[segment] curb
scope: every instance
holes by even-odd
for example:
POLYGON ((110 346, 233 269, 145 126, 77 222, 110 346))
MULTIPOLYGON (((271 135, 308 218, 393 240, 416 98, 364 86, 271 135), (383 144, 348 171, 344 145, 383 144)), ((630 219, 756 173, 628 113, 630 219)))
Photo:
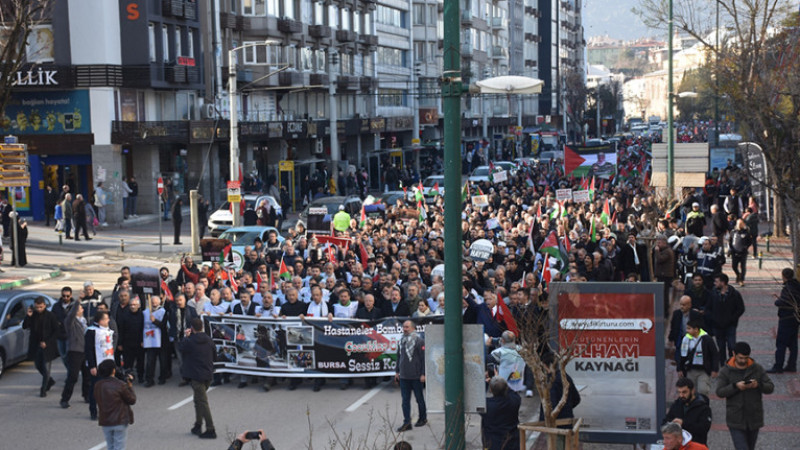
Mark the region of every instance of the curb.
POLYGON ((56 269, 43 275, 29 277, 21 279, 0 284, 0 290, 5 290, 36 283, 49 279, 56 278, 62 275, 61 269, 56 269))

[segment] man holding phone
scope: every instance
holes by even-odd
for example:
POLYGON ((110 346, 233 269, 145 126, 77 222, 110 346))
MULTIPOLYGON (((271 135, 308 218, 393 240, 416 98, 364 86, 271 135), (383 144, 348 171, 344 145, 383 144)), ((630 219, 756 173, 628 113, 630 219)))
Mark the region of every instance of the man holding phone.
POLYGON ((265 434, 264 430, 260 430, 256 431, 247 431, 239 434, 227 450, 241 450, 244 444, 253 440, 259 440, 261 450, 275 450, 275 448, 265 434))
POLYGON ((213 378, 215 346, 210 336, 203 332, 203 320, 195 317, 191 322, 191 328, 185 331, 186 338, 178 342, 178 349, 182 355, 181 376, 190 380, 193 391, 196 420, 191 432, 203 439, 217 439, 207 395, 207 391, 213 378), (206 431, 202 432, 203 420, 206 425, 206 431))
POLYGON ((726 421, 736 450, 754 450, 759 431, 764 424, 763 394, 771 394, 774 390, 774 385, 762 366, 755 362, 750 356, 751 348, 746 342, 737 342, 733 348, 734 355, 722 368, 719 373, 716 392, 717 396, 726 399, 726 421))

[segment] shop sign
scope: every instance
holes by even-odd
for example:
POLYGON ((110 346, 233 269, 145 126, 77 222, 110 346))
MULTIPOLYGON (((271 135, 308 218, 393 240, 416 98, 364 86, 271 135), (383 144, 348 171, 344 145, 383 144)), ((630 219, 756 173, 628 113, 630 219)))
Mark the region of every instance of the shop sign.
POLYGON ((69 91, 12 92, 4 114, 0 119, 0 132, 5 134, 36 135, 71 133, 78 134, 91 134, 89 94, 87 90, 69 91))

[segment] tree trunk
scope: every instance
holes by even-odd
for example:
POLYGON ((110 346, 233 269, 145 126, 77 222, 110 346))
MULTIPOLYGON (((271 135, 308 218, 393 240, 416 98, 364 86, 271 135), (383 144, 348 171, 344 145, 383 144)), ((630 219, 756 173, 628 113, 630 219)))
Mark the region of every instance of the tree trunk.
POLYGON ((774 207, 773 218, 773 230, 772 232, 774 237, 785 237, 785 224, 783 210, 784 210, 784 206, 780 196, 777 191, 773 191, 773 203, 774 207))
POLYGON ((800 209, 798 203, 800 203, 797 199, 789 197, 791 198, 786 198, 784 206, 788 216, 794 219, 789 221, 790 233, 790 240, 793 257, 792 261, 793 265, 792 269, 797 273, 800 268, 800 225, 797 219, 797 214, 800 209))

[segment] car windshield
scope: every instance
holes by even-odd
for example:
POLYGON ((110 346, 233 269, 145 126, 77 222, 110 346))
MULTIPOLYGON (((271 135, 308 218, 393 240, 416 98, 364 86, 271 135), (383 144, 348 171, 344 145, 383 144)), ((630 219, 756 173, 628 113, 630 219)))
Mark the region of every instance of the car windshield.
POLYGON ((474 176, 483 176, 488 175, 489 169, 488 171, 488 167, 480 167, 476 169, 475 169, 472 174, 474 176))
POLYGON ((428 178, 423 182, 423 186, 426 187, 432 187, 437 183, 443 183, 443 177, 442 179, 438 178, 428 178))
POLYGON ((218 237, 221 239, 226 239, 230 240, 233 244, 246 245, 250 245, 254 243, 256 238, 260 236, 260 233, 256 231, 225 231, 218 237))

